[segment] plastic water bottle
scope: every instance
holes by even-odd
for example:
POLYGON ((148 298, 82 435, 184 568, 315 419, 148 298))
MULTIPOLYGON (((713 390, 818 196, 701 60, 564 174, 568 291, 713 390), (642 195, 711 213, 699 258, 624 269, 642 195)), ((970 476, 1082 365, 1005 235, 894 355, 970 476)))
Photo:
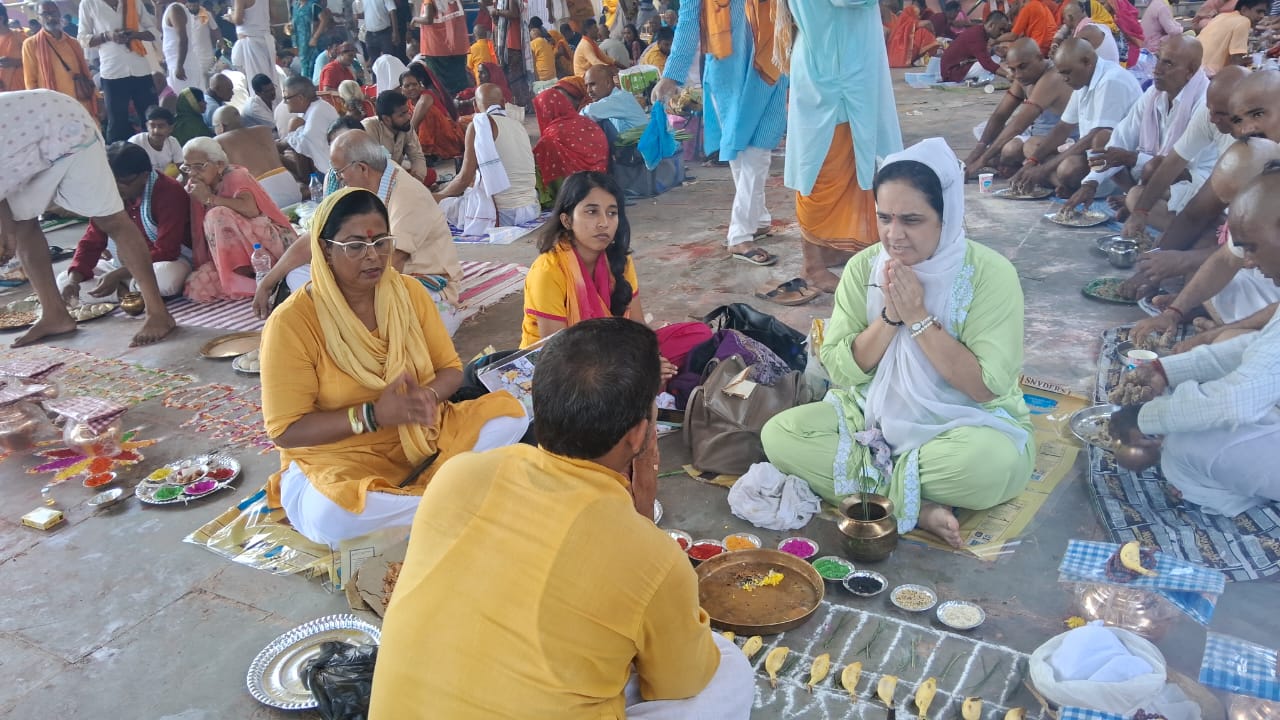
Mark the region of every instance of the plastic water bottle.
POLYGON ((256 283, 260 285, 272 268, 273 264, 273 257, 258 243, 253 244, 253 251, 251 255, 251 264, 254 270, 256 283))
POLYGON ((324 182, 322 177, 317 173, 312 173, 309 183, 310 198, 312 202, 318 205, 323 198, 324 190, 324 182))

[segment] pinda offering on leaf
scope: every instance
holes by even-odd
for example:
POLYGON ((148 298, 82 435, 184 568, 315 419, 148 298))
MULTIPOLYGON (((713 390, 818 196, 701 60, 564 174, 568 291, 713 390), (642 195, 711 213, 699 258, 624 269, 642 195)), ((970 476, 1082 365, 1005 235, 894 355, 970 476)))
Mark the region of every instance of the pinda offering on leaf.
POLYGON ((920 720, 925 720, 928 710, 937 692, 937 681, 935 677, 930 677, 920 684, 917 689, 915 696, 915 701, 919 714, 920 720))
POLYGON ((1024 720, 1026 712, 1023 707, 1015 707, 1006 712, 1003 720, 1024 720))
POLYGON ((770 680, 771 687, 776 688, 777 678, 777 674, 785 661, 789 652, 789 648, 785 646, 779 646, 770 651, 766 657, 765 668, 770 680))
POLYGON ((898 679, 895 675, 884 675, 879 681, 877 685, 877 697, 888 706, 892 707, 898 679))
POLYGON ((862 664, 859 660, 846 666, 841 675, 841 685, 849 694, 851 698, 856 700, 856 687, 862 671, 862 664))
POLYGON ((721 633, 723 637, 731 642, 734 642, 736 638, 736 634, 731 631, 726 631, 721 633))
POLYGON ((811 666, 809 680, 805 688, 811 693, 813 689, 813 686, 825 679, 829 672, 830 668, 830 657, 828 653, 824 653, 815 658, 811 666))
POLYGON ((763 644, 762 637, 757 635, 747 639, 742 647, 742 651, 749 660, 762 648, 763 644))
POLYGON ((1144 576, 1153 577, 1158 574, 1154 569, 1155 561, 1154 552, 1149 549, 1144 549, 1138 541, 1131 541, 1124 544, 1120 549, 1119 553, 1120 561, 1124 568, 1144 576))
POLYGON ((961 713, 963 720, 979 720, 982 714, 983 702, 981 698, 975 697, 968 697, 962 702, 961 713))

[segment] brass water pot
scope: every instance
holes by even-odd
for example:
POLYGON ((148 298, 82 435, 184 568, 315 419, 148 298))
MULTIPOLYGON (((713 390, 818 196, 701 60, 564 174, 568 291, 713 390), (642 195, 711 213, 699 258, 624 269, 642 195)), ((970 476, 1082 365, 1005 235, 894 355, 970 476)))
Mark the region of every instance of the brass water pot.
POLYGON ((876 562, 888 558, 898 544, 898 529, 892 501, 886 496, 868 493, 858 493, 846 497, 839 506, 841 517, 838 523, 838 528, 842 534, 841 545, 846 556, 856 562, 876 562))
POLYGON ((123 295, 120 300, 120 307, 127 315, 134 316, 141 315, 145 309, 145 304, 140 292, 130 292, 123 295))

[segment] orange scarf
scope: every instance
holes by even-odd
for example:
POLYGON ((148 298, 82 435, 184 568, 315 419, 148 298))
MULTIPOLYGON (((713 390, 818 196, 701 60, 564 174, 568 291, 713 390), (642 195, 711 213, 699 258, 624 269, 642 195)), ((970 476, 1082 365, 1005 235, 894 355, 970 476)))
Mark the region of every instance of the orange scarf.
MULTIPOLYGON (((781 69, 774 61, 774 44, 775 0, 746 0, 746 14, 754 40, 754 56, 753 65, 767 84, 774 85, 781 76, 781 69)), ((724 59, 733 52, 731 0, 703 0, 704 49, 718 59, 724 59)))
POLYGON ((583 320, 611 316, 609 300, 613 287, 613 277, 609 270, 607 259, 602 255, 597 259, 596 267, 592 269, 592 289, 588 288, 581 259, 573 248, 571 240, 564 238, 552 250, 563 274, 568 290, 566 300, 566 326, 572 326, 583 320))
MULTIPOLYGON (((137 0, 120 0, 121 6, 122 21, 124 30, 132 32, 138 32, 140 20, 138 12, 137 0)), ((145 57, 147 53, 145 46, 141 40, 134 39, 129 42, 129 49, 133 52, 141 56, 145 57)))

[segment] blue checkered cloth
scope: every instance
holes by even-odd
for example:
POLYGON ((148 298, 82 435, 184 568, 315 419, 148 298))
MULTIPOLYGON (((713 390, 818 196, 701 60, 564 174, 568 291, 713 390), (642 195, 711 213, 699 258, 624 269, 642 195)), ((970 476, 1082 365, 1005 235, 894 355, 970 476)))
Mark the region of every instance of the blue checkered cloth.
POLYGON ((1201 567, 1158 551, 1156 553, 1156 577, 1140 576, 1129 582, 1119 584, 1106 576, 1106 564, 1119 549, 1118 544, 1072 539, 1069 544, 1059 569, 1059 581, 1116 585, 1156 591, 1197 622, 1207 626, 1212 617, 1217 598, 1225 589, 1226 578, 1221 572, 1201 567))
POLYGON ((1277 675, 1277 650, 1259 645, 1231 636, 1209 632, 1199 677, 1201 684, 1235 693, 1273 701, 1280 701, 1280 679, 1277 675))
POLYGON ((1071 706, 1066 706, 1061 708, 1060 720, 1128 720, 1124 716, 1091 709, 1071 706))

